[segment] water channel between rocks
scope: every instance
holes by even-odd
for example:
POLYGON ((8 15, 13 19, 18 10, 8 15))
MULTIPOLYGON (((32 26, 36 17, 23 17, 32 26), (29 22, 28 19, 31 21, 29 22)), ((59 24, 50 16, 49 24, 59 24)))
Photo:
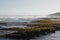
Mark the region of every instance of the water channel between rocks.
MULTIPOLYGON (((44 35, 39 37, 35 37, 35 38, 29 40, 60 40, 60 31, 56 31, 55 33, 47 34, 49 35, 44 35)), ((4 38, 0 38, 0 40, 22 40, 20 39, 16 39, 4 38)))

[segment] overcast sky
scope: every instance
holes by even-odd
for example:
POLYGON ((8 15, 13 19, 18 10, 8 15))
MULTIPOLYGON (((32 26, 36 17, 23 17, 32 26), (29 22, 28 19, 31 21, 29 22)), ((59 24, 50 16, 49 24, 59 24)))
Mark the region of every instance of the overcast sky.
POLYGON ((0 0, 0 15, 46 15, 51 14, 56 12, 60 12, 60 0, 0 0))

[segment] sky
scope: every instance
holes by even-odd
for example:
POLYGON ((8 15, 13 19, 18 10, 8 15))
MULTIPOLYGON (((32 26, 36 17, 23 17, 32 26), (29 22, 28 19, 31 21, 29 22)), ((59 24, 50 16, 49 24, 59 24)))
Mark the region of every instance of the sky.
POLYGON ((39 15, 43 16, 48 15, 53 13, 60 12, 60 0, 0 0, 0 15, 39 15))

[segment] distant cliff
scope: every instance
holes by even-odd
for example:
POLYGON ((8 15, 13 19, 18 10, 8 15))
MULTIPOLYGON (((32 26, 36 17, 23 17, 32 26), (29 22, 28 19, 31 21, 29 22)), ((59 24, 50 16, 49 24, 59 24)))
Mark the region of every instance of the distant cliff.
POLYGON ((60 16, 60 12, 58 12, 56 13, 51 14, 48 16, 60 16))
POLYGON ((54 21, 60 21, 60 12, 56 12, 58 13, 49 14, 48 17, 49 18, 54 21))
POLYGON ((58 13, 54 13, 47 16, 50 18, 60 18, 60 12, 56 12, 58 13))

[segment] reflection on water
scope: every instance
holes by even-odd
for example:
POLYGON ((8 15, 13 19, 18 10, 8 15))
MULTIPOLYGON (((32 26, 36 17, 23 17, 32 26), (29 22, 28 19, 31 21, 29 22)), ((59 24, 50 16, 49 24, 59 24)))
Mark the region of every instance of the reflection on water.
MULTIPOLYGON (((56 33, 54 33, 42 36, 38 37, 33 38, 35 39, 29 39, 32 40, 60 40, 60 31, 56 31, 56 33)), ((0 40, 22 40, 20 39, 14 39, 4 38, 0 38, 0 40)))
POLYGON ((0 30, 0 35, 7 34, 13 33, 18 31, 6 30, 0 30))
POLYGON ((60 40, 60 31, 56 31, 56 33, 51 34, 39 37, 35 38, 36 39, 30 39, 33 40, 60 40))

